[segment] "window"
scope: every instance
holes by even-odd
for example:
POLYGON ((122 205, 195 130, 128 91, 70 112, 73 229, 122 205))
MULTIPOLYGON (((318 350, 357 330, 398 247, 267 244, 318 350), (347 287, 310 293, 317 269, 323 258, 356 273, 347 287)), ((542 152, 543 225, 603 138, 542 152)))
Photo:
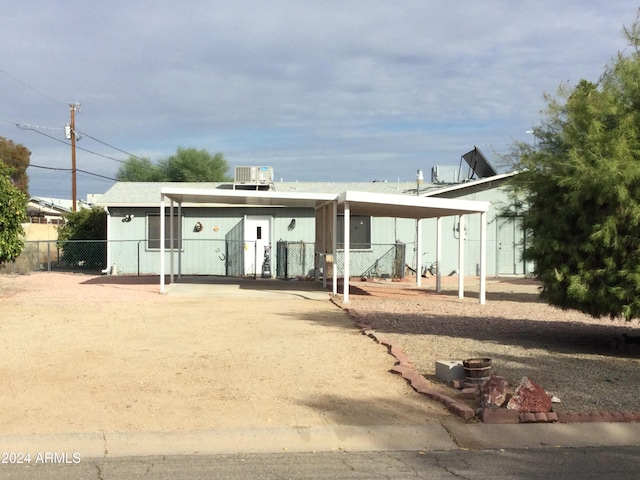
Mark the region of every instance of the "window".
MULTIPOLYGON (((350 249, 371 249, 371 216, 354 216, 350 216, 350 249)), ((344 248, 344 215, 338 215, 337 236, 337 246, 340 250, 344 248)))
MULTIPOLYGON (((147 249, 160 249, 160 215, 147 215, 147 249)), ((174 214, 174 249, 180 250, 182 247, 182 218, 174 214)), ((165 249, 169 249, 171 246, 170 215, 165 215, 165 249)))

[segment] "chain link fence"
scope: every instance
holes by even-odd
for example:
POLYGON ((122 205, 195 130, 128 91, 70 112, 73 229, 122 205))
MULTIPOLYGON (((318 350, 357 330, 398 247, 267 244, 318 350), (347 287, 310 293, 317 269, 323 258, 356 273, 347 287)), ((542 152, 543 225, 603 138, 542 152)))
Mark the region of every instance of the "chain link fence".
POLYGON ((26 241, 21 255, 13 262, 6 264, 0 269, 0 273, 21 274, 42 271, 54 271, 100 273, 106 265, 107 241, 92 241, 88 240, 82 241, 68 241, 63 243, 53 240, 39 240, 37 241, 26 241))
MULTIPOLYGON (((315 261, 315 244, 310 242, 294 242, 278 241, 274 253, 269 246, 262 250, 253 242, 226 240, 192 240, 184 239, 172 259, 168 251, 165 258, 167 273, 173 260, 173 271, 188 275, 249 276, 275 277, 283 279, 319 277, 323 275, 315 261)), ((54 240, 26 241, 21 255, 13 262, 6 264, 0 271, 5 274, 21 274, 44 271, 53 272, 80 272, 93 274, 112 273, 131 275, 147 275, 160 274, 160 250, 149 248, 149 240, 102 241, 96 240, 58 242, 54 240)), ((350 251, 350 276, 374 278, 401 278, 405 277, 406 257, 406 243, 390 244, 371 244, 369 248, 350 251)), ((344 250, 338 250, 336 257, 336 265, 339 277, 343 275, 344 250)))

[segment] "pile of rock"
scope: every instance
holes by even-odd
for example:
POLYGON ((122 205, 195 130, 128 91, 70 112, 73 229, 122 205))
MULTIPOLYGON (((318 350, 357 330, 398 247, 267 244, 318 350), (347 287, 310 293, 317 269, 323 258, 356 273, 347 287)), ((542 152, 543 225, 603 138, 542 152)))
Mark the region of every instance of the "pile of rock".
POLYGON ((527 377, 523 377, 518 387, 511 394, 509 384, 503 377, 493 374, 483 385, 475 389, 474 396, 478 401, 478 417, 485 423, 521 423, 558 422, 558 415, 553 410, 552 401, 553 397, 538 384, 527 377))

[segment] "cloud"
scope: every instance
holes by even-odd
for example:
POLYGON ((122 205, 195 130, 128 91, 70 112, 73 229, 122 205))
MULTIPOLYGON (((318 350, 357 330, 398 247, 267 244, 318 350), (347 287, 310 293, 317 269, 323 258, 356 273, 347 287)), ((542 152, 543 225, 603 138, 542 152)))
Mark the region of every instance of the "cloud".
MULTIPOLYGON (((334 180, 412 179, 416 168, 458 163, 461 155, 477 144, 486 154, 506 150, 513 140, 527 140, 526 130, 539 120, 543 93, 553 93, 561 81, 596 80, 609 60, 626 45, 620 29, 634 20, 636 6, 585 1, 461 2, 386 1, 266 2, 247 0, 232 2, 191 1, 187 4, 163 1, 88 3, 74 0, 62 4, 43 0, 4 6, 2 21, 5 54, 0 65, 0 88, 5 93, 0 118, 0 134, 28 147, 32 152, 32 163, 63 168, 69 166, 69 147, 37 133, 16 129, 12 121, 62 128, 69 118, 68 102, 82 101, 83 107, 76 119, 76 128, 128 152, 157 160, 172 154, 179 145, 224 152, 231 165, 271 164, 277 177, 301 180, 334 180)), ((68 197, 68 174, 29 169, 32 194, 68 197)), ((78 168, 113 177, 119 162, 79 151, 78 168)), ((111 182, 84 176, 78 190, 83 194, 106 191, 111 182)), ((127 156, 85 137, 78 145, 123 160, 127 156)))

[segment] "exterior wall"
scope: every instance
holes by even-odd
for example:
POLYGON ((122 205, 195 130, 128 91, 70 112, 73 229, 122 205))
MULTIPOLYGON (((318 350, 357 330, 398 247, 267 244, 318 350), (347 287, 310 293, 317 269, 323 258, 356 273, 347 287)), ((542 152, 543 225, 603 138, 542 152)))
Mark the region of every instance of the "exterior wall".
MULTIPOLYGON (((267 216, 271 218, 270 236, 272 247, 272 266, 277 260, 275 256, 275 243, 279 240, 314 242, 314 211, 305 209, 265 208, 226 208, 186 207, 181 209, 182 245, 180 252, 176 251, 173 256, 174 272, 189 275, 224 275, 241 272, 241 268, 229 273, 230 263, 232 268, 238 267, 237 263, 242 261, 238 252, 253 248, 252 244, 243 241, 243 223, 245 216, 267 216), (197 222, 203 227, 199 231, 196 227, 197 222)), ((159 208, 121 208, 111 207, 108 219, 108 262, 110 266, 115 264, 118 272, 124 274, 158 274, 160 270, 159 249, 150 249, 147 241, 148 215, 158 216, 159 208), (124 221, 127 215, 134 215, 130 222, 124 221)), ((165 263, 168 272, 171 260, 170 252, 165 252, 165 263)), ((174 214, 178 215, 178 208, 174 206, 174 214)), ((263 258, 263 252, 258 252, 258 258, 263 258)))
MULTIPOLYGON (((529 274, 532 270, 532 265, 524 263, 521 258, 525 240, 518 217, 504 217, 503 212, 510 204, 506 187, 495 187, 462 195, 452 191, 445 197, 468 200, 489 201, 491 206, 487 216, 487 276, 529 274)), ((475 275, 479 272, 480 252, 480 215, 465 215, 463 222, 465 226, 464 237, 464 271, 466 275, 475 275)), ((458 269, 458 217, 447 217, 442 219, 442 246, 441 273, 446 276, 458 269)), ((435 220, 425 220, 423 230, 423 264, 435 261, 436 253, 435 220)))
MULTIPOLYGON (((271 274, 275 276, 278 263, 277 241, 315 243, 316 239, 315 212, 311 209, 226 207, 222 208, 186 207, 181 209, 183 242, 181 251, 173 256, 174 272, 189 275, 235 275, 243 273, 240 263, 244 248, 254 248, 250 242, 245 242, 243 224, 245 216, 267 216, 271 218, 270 232, 271 246, 271 274), (196 223, 202 224, 202 229, 197 232, 196 223)), ((116 266, 119 272, 129 274, 158 274, 160 269, 158 249, 149 249, 147 242, 148 215, 158 215, 158 208, 121 208, 111 207, 108 230, 108 264, 116 266), (130 222, 123 221, 126 215, 134 215, 130 222)), ((449 192, 441 197, 488 201, 492 204, 487 216, 487 276, 529 273, 532 267, 520 261, 524 240, 515 218, 501 218, 498 213, 509 204, 506 189, 496 186, 460 195, 464 190, 449 192)), ((412 267, 416 265, 416 220, 401 218, 375 217, 371 219, 371 248, 352 252, 351 273, 356 276, 375 272, 382 258, 386 264, 381 271, 389 273, 388 258, 398 259, 393 249, 396 241, 406 245, 403 262, 412 267)), ((479 270, 480 248, 480 214, 464 216, 464 270, 466 275, 476 275, 479 270)), ((442 255, 440 261, 441 274, 448 275, 458 271, 458 217, 443 217, 442 222, 442 255)), ((436 219, 424 219, 422 223, 422 242, 421 261, 423 268, 436 260, 436 219)), ((342 253, 337 252, 336 263, 341 275, 342 253)), ((172 256, 167 251, 165 261, 168 272, 172 256)), ((262 257, 262 252, 257 252, 257 258, 262 257)), ((173 213, 179 213, 176 206, 173 213)))

